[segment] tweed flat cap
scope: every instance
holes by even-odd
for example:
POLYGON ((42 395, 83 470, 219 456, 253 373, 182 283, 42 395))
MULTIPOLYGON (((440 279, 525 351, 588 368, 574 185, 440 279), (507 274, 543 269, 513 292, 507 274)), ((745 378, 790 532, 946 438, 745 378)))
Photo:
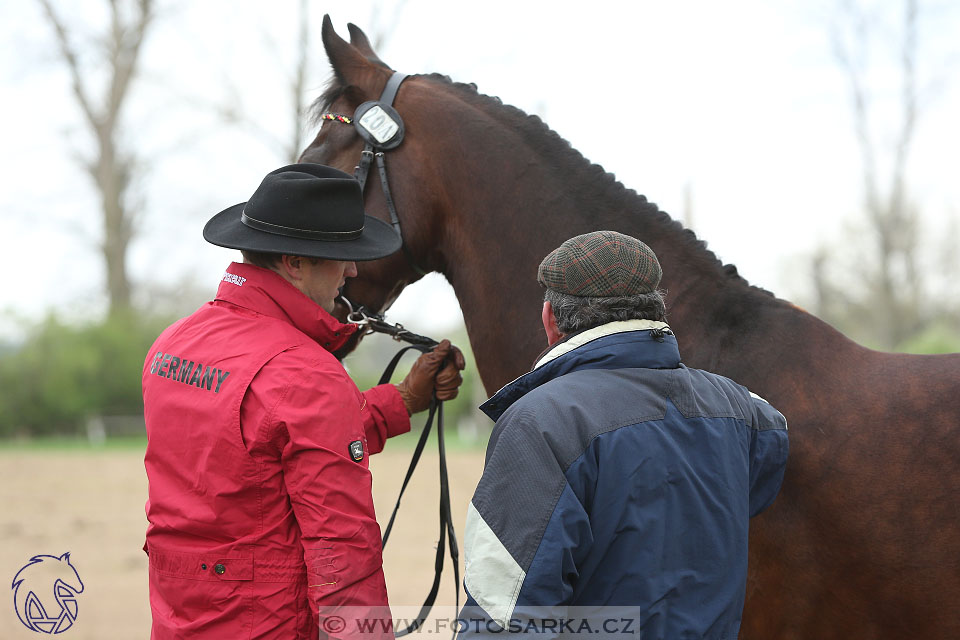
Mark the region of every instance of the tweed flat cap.
POLYGON ((662 274, 661 267, 654 252, 644 243, 637 239, 614 231, 595 231, 570 238, 545 257, 538 268, 538 282, 545 287, 561 293, 584 297, 606 297, 625 296, 649 293, 657 289, 662 274))

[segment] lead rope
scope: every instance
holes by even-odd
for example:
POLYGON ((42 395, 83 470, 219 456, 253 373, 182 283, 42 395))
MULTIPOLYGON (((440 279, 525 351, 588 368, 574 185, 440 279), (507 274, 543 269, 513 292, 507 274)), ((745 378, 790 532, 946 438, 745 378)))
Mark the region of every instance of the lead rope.
MULTIPOLYGON (((382 537, 382 547, 385 548, 398 512, 403 495, 424 450, 435 416, 437 420, 437 435, 439 459, 439 477, 440 485, 439 518, 440 529, 436 555, 434 581, 417 617, 407 628, 395 632, 395 637, 401 637, 419 629, 423 624, 436 599, 439 589, 445 556, 445 547, 448 543, 454 572, 456 612, 459 613, 459 552, 451 513, 448 473, 445 450, 443 408, 443 403, 437 400, 434 394, 429 407, 429 413, 401 487, 396 503, 382 537)), ((391 335, 394 339, 409 342, 410 346, 401 348, 387 366, 378 383, 385 384, 390 381, 402 356, 412 349, 425 354, 439 343, 430 338, 407 331, 400 325, 391 325, 384 320, 382 315, 371 315, 361 306, 355 312, 351 302, 340 296, 350 310, 348 322, 359 325, 363 330, 391 335)))

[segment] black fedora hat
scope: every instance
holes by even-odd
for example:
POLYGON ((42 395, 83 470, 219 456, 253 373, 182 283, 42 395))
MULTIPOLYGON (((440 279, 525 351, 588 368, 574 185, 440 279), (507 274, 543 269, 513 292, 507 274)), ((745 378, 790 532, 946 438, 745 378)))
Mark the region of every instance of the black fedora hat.
POLYGON ((248 201, 229 207, 209 220, 203 230, 203 238, 212 244, 234 249, 351 261, 373 260, 392 254, 402 246, 401 238, 389 224, 365 214, 359 182, 350 175, 331 167, 318 164, 302 163, 282 167, 268 174, 248 201))

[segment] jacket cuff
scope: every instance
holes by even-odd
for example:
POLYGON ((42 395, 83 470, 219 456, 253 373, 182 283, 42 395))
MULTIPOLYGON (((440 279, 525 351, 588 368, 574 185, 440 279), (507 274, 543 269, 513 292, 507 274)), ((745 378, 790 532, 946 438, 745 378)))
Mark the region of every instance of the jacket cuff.
POLYGON ((410 418, 399 392, 394 384, 382 384, 374 387, 362 393, 367 403, 364 412, 364 423, 371 454, 382 451, 385 439, 409 432, 411 428, 410 418))

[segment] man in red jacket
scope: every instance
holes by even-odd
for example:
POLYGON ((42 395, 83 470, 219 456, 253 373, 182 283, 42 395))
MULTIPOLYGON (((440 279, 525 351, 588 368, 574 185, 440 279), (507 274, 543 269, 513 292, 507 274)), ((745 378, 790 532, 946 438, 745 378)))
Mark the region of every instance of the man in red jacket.
POLYGON ((374 515, 368 455, 381 451, 387 438, 410 430, 409 414, 425 409, 434 391, 440 400, 454 397, 461 382, 462 354, 447 341, 417 360, 408 376, 398 385, 381 385, 361 393, 333 354, 357 329, 330 316, 339 287, 357 273, 354 261, 382 258, 400 248, 401 240, 388 224, 364 214, 360 185, 348 174, 321 165, 297 164, 270 172, 250 200, 219 213, 204 227, 204 237, 213 244, 241 250, 245 261, 229 265, 214 300, 165 330, 150 349, 143 371, 144 408, 148 440, 145 463, 149 484, 147 550, 154 638, 317 638, 321 627, 339 637, 341 623, 323 625, 326 612, 350 612, 350 616, 389 619, 381 556, 380 530, 374 515))

